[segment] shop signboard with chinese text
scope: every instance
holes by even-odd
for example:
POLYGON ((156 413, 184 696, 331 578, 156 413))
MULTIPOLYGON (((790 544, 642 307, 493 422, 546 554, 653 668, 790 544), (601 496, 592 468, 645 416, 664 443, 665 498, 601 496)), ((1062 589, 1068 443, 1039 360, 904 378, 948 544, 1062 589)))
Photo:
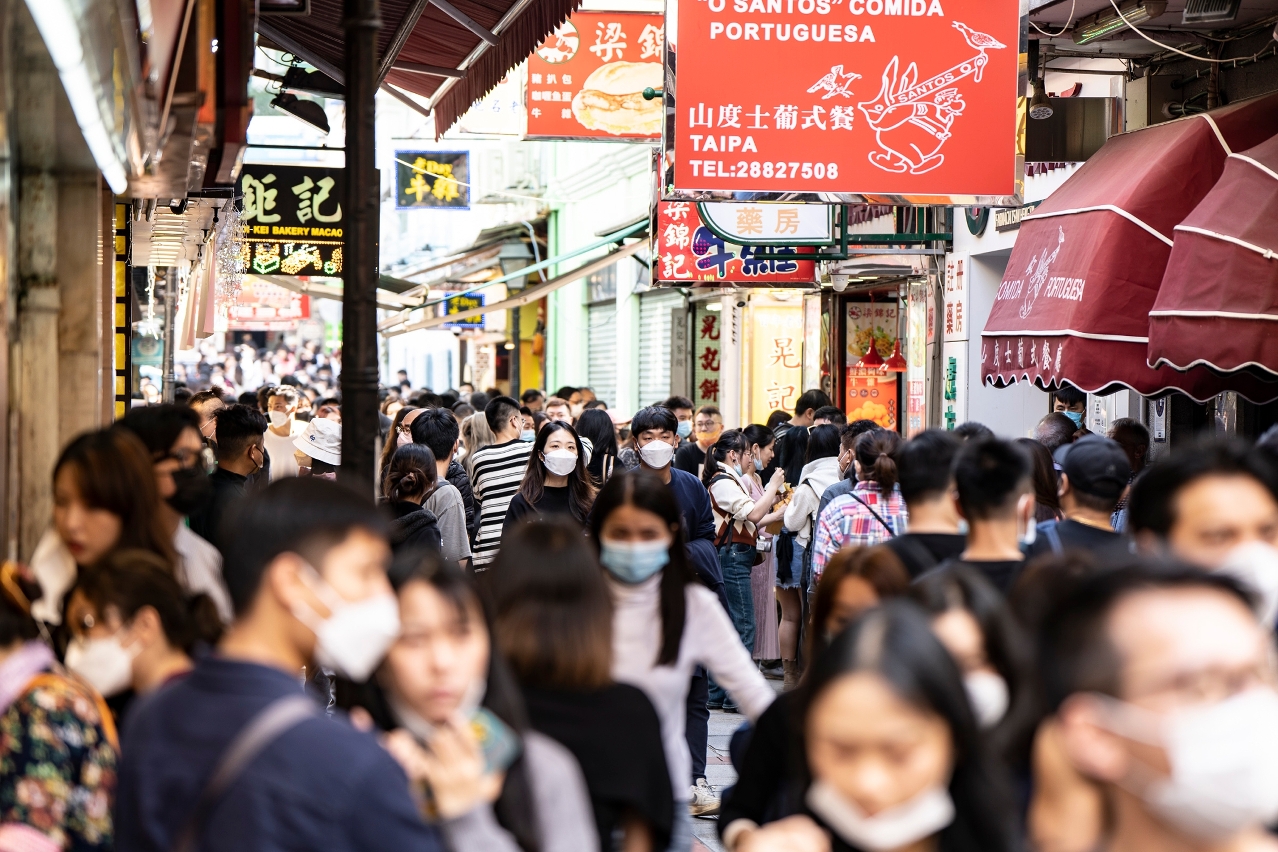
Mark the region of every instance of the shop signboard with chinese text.
POLYGON ((720 310, 711 311, 708 307, 720 305, 717 300, 713 302, 702 301, 695 303, 695 313, 692 339, 693 375, 692 398, 697 408, 706 405, 718 406, 720 402, 720 360, 722 331, 720 310))
MULTIPOLYGON (((485 303, 485 296, 481 294, 462 294, 448 297, 445 303, 445 315, 452 315, 482 307, 485 303)), ((485 326, 483 314, 445 323, 441 327, 445 329, 474 330, 482 330, 485 326)))
POLYGON ((749 403, 750 423, 765 423, 772 413, 779 410, 792 413, 798 397, 802 392, 803 310, 801 302, 797 298, 793 305, 752 305, 749 311, 752 355, 750 367, 750 398, 749 403))
MULTIPOLYGON (((708 282, 732 282, 740 285, 785 283, 812 284, 816 277, 815 261, 800 259, 813 249, 768 248, 744 247, 729 243, 717 236, 702 222, 695 204, 687 202, 671 202, 657 201, 657 228, 654 234, 654 275, 657 281, 666 284, 708 282), (795 260, 757 260, 754 256, 760 252, 779 253, 794 253, 795 260)), ((752 216, 749 208, 762 205, 743 205, 744 212, 752 216)))
POLYGON ((970 339, 969 326, 970 313, 968 299, 970 256, 966 253, 951 253, 946 256, 946 273, 944 279, 945 302, 944 341, 966 341, 970 339))
POLYGON ((468 152, 430 151, 396 151, 396 208, 401 209, 448 209, 465 210, 470 208, 470 184, 468 152))
POLYGON ((794 193, 812 193, 811 201, 1019 205, 1024 171, 1023 121, 1025 77, 1018 60, 1027 19, 1022 0, 671 0, 667 4, 668 56, 666 94, 677 93, 663 139, 671 168, 664 179, 663 198, 711 200, 709 193, 733 192, 737 200, 795 200, 794 193))
POLYGON ((766 203, 704 202, 698 204, 698 212, 705 225, 718 236, 730 242, 752 245, 829 245, 834 243, 834 207, 829 205, 766 203))
POLYGON ((927 319, 929 315, 928 283, 924 282, 911 282, 907 288, 906 343, 904 351, 908 366, 905 376, 906 419, 903 432, 908 438, 927 428, 927 342, 928 336, 927 319))
POLYGON ((849 422, 861 419, 871 420, 886 429, 897 429, 899 416, 897 374, 879 369, 867 369, 856 366, 872 344, 884 360, 892 355, 897 341, 898 307, 896 301, 878 302, 864 302, 848 301, 846 305, 846 392, 845 409, 849 422))
POLYGON ((624 139, 657 141, 662 129, 662 98, 644 99, 642 92, 647 88, 662 88, 663 15, 611 12, 575 12, 529 56, 527 72, 527 139, 624 139))
POLYGON ((285 166, 245 163, 240 178, 240 189, 243 199, 242 215, 249 273, 294 276, 310 275, 341 277, 342 267, 344 169, 306 166, 285 166))
POLYGON ((228 331, 286 331, 293 330, 310 317, 309 297, 253 276, 247 276, 233 303, 228 306, 228 331))

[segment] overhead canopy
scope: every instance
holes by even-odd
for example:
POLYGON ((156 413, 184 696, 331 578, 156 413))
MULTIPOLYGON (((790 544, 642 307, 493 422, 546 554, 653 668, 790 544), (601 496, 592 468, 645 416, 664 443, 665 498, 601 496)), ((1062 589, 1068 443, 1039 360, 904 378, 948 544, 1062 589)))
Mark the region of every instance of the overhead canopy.
MULTIPOLYGON (((513 68, 521 62, 579 5, 580 0, 382 0, 379 5, 382 27, 377 38, 384 83, 430 99, 437 134, 442 134, 476 101, 493 88, 513 68)), ((258 31, 282 49, 291 52, 342 83, 344 33, 342 27, 342 0, 310 0, 309 16, 275 16, 259 19, 258 31)))
POLYGON ((1020 380, 1032 381, 1049 390, 1064 381, 1091 392, 1116 390, 1124 386, 1150 396, 1177 389, 1201 401, 1223 390, 1235 390, 1254 400, 1278 397, 1278 384, 1269 385, 1247 375, 1224 379, 1202 367, 1185 372, 1148 366, 1149 320, 1171 253, 1176 226, 1182 222, 1220 179, 1229 153, 1249 148, 1278 133, 1278 93, 1245 101, 1224 108, 1113 137, 1023 223, 982 337, 982 379, 998 387, 1020 380))
POLYGON ((1182 370, 1200 366, 1221 372, 1244 370, 1270 378, 1278 376, 1278 135, 1241 154, 1231 154, 1220 181, 1177 229, 1171 257, 1150 321, 1149 362, 1182 370))

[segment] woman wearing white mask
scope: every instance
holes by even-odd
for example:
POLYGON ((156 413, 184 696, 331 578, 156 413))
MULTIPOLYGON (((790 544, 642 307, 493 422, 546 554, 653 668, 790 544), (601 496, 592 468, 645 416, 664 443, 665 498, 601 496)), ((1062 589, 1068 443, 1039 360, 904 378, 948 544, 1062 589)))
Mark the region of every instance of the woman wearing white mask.
POLYGON ((538 433, 519 491, 512 499, 503 523, 503 532, 526 517, 535 516, 567 515, 581 524, 585 523, 595 498, 596 490, 588 470, 583 446, 572 425, 557 421, 549 421, 538 433))
POLYGON ((646 470, 614 475, 601 491, 591 516, 591 533, 598 547, 614 603, 613 638, 613 679, 642 688, 651 700, 661 722, 662 738, 676 798, 675 821, 670 851, 685 852, 691 847, 692 833, 687 801, 690 794, 690 755, 685 733, 687 696, 694 670, 701 665, 724 687, 750 721, 756 720, 776 696, 758 671, 714 593, 697 583, 688 560, 679 508, 671 488, 646 470))
MULTIPOLYGON (((378 458, 378 471, 377 475, 379 484, 384 482, 385 473, 389 468, 391 459, 399 447, 413 442, 410 428, 411 424, 425 409, 408 406, 402 406, 393 416, 392 422, 385 441, 378 458)), ((388 496, 383 493, 383 497, 388 496)))
POLYGON ((799 715, 806 768, 803 779, 791 790, 789 816, 761 826, 740 819, 723 827, 724 846, 731 852, 886 852, 890 850, 933 850, 937 852, 1010 852, 1016 845, 1010 799, 988 756, 971 712, 960 671, 931 631, 926 618, 913 604, 893 600, 858 617, 813 663, 799 715))
POLYGON ((364 684, 338 681, 337 702, 349 710, 356 725, 374 725, 386 733, 383 743, 404 769, 427 818, 437 823, 451 852, 598 852, 598 840, 585 783, 575 759, 562 745, 530 729, 518 687, 495 646, 489 622, 472 577, 432 556, 423 561, 397 562, 388 574, 399 601, 400 634, 373 678, 364 684))
POLYGON ((162 560, 147 551, 125 550, 113 554, 96 570, 82 573, 70 594, 65 620, 71 635, 65 657, 66 667, 94 687, 102 696, 111 697, 131 689, 141 696, 190 671, 193 666, 191 655, 200 644, 211 647, 221 635, 222 626, 215 604, 206 594, 188 598, 162 560))
POLYGON ((929 613, 934 632, 959 665, 978 725, 987 732, 987 737, 996 754, 1017 772, 1028 773, 1029 751, 1037 719, 1028 674, 1031 664, 1028 654, 1030 644, 1002 597, 988 580, 976 570, 963 566, 954 566, 951 570, 924 575, 910 587, 910 596, 929 613))

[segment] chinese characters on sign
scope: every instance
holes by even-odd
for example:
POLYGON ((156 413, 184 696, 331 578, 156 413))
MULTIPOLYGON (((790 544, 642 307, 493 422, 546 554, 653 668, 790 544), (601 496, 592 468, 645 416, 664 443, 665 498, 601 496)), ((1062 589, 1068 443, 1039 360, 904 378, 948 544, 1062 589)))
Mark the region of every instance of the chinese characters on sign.
POLYGON ((720 367, 721 311, 708 311, 709 302, 697 302, 696 307, 692 349, 694 364, 694 383, 692 396, 697 407, 704 405, 720 405, 720 367))
POLYGON ((527 94, 528 138, 612 138, 657 140, 662 127, 662 98, 646 99, 641 96, 645 88, 662 88, 663 16, 657 14, 576 12, 566 21, 529 57, 527 94))
MULTIPOLYGON (((447 316, 485 306, 485 298, 483 294, 448 296, 445 306, 447 316)), ((478 315, 443 324, 442 328, 447 329, 476 330, 484 328, 484 315, 478 315)))
POLYGON ((812 249, 800 248, 796 254, 794 249, 744 247, 728 243, 713 234, 701 221, 696 204, 689 202, 658 202, 658 226, 653 236, 654 276, 660 282, 704 282, 727 281, 743 283, 811 283, 815 281, 816 270, 814 261, 800 259, 812 249), (795 260, 759 260, 754 257, 761 252, 794 253, 795 260))
POLYGON ((329 168, 246 164, 241 173, 240 188, 243 198, 242 220, 248 268, 251 273, 295 276, 306 275, 340 277, 342 270, 342 196, 345 170, 329 168))
POLYGON ((802 391, 802 342, 801 334, 803 326, 802 305, 796 300, 794 305, 762 305, 751 308, 751 394, 749 405, 751 422, 763 423, 776 410, 793 411, 794 405, 802 391))
POLYGON ((700 203, 698 211, 707 224, 722 235, 740 242, 765 242, 783 245, 814 244, 831 244, 834 240, 832 206, 816 204, 742 203, 733 202, 700 203))
POLYGON ((965 341, 970 339, 968 327, 968 268, 970 264, 970 256, 965 253, 951 253, 946 256, 946 272, 944 282, 945 302, 944 341, 965 341))
POLYGON ((228 331, 265 331, 294 330, 303 321, 310 317, 309 297, 259 279, 248 278, 232 303, 228 307, 228 331))
POLYGON ((470 182, 467 152, 424 151, 395 151, 397 195, 396 207, 400 209, 470 209, 470 182))
POLYGON ((871 420, 888 429, 898 429, 898 374, 894 373, 857 367, 859 361, 873 344, 882 358, 891 357, 897 341, 898 309, 896 302, 848 302, 846 318, 847 352, 846 410, 849 422, 859 419, 871 420))
POLYGON ((688 191, 831 192, 945 196, 954 195, 1011 197, 1018 191, 1018 46, 1022 35, 1019 0, 681 0, 667 4, 674 52, 678 56, 677 77, 666 88, 678 93, 674 117, 675 188, 688 191))

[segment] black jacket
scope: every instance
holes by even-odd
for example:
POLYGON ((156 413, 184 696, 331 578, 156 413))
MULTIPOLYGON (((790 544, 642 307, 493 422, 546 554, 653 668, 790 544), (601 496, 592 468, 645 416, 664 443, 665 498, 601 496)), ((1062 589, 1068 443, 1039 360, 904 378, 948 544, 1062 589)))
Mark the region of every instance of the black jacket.
POLYGON ((219 467, 209 477, 212 488, 212 494, 209 500, 200 510, 189 517, 189 525, 192 531, 213 544, 220 546, 218 539, 219 530, 223 519, 230 507, 246 496, 249 485, 249 477, 228 471, 219 467))
POLYGON ((439 552, 442 548, 442 535, 435 515, 418 504, 405 501, 398 501, 387 504, 393 518, 390 525, 390 541, 393 551, 397 552, 404 548, 429 548, 439 552))
POLYGON ((446 480, 455 487, 461 494, 465 510, 467 532, 473 543, 477 526, 477 513, 475 500, 470 479, 464 467, 453 459, 447 469, 446 480))

